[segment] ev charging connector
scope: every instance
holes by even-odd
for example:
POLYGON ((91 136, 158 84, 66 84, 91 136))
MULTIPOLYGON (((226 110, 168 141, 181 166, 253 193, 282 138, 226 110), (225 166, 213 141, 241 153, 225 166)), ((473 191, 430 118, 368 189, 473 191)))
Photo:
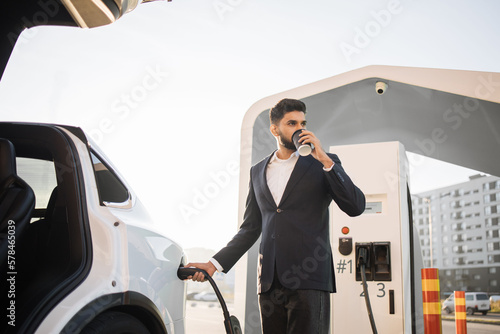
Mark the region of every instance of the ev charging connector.
POLYGON ((364 265, 365 269, 366 281, 373 281, 372 264, 372 259, 371 261, 373 244, 370 242, 359 243, 357 242, 355 243, 356 275, 356 281, 362 281, 361 269, 361 265, 364 265))
POLYGON ((356 277, 359 273, 362 281, 363 291, 364 296, 367 310, 373 334, 378 334, 369 297, 367 282, 366 268, 370 268, 371 263, 373 263, 370 258, 373 253, 372 250, 373 243, 356 243, 356 277))

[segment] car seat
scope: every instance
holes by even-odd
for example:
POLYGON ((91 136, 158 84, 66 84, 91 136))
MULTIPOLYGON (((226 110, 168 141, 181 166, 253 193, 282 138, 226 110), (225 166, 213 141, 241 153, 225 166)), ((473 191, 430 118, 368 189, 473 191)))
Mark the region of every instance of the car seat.
POLYGON ((16 166, 16 156, 14 146, 9 140, 0 138, 0 251, 1 256, 0 265, 3 270, 7 260, 7 253, 9 244, 13 246, 18 245, 19 241, 28 228, 33 210, 35 205, 35 196, 31 187, 22 179, 17 175, 16 166))

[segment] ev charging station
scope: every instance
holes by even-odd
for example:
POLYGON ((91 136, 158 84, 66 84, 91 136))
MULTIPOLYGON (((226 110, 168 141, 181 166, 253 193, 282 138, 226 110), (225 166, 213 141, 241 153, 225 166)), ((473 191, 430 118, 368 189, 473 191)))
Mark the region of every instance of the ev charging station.
POLYGON ((410 219, 407 182, 408 176, 408 166, 404 146, 398 142, 384 142, 330 147, 330 152, 340 155, 343 166, 355 184, 366 194, 366 210, 362 215, 354 218, 349 217, 334 205, 330 207, 331 237, 335 273, 338 291, 332 297, 331 333, 371 333, 372 329, 369 315, 371 311, 376 328, 379 333, 423 333, 422 302, 420 272, 422 261, 418 236, 414 240, 413 225, 410 219), (366 279, 371 310, 367 309, 362 283, 360 257, 361 248, 366 252, 366 279))
MULTIPOLYGON (((284 97, 303 100, 307 107, 307 127, 319 137, 324 148, 338 155, 347 173, 366 195, 367 205, 365 213, 358 217, 351 218, 338 210, 334 204, 330 209, 331 241, 338 292, 332 295, 331 333, 371 333, 370 324, 362 286, 360 268, 356 266, 356 247, 372 261, 365 265, 368 290, 374 322, 379 333, 424 333, 420 269, 422 264, 418 234, 413 228, 407 183, 408 177, 405 149, 410 152, 496 175, 500 174, 498 161, 500 130, 500 73, 375 65, 362 68, 330 77, 261 99, 252 105, 245 115, 241 129, 238 227, 242 222, 248 188, 250 167, 271 153, 276 147, 274 138, 269 131, 269 109, 284 97)), ((246 334, 261 333, 259 306, 256 292, 257 280, 258 242, 236 263, 235 298, 235 311, 246 334)))

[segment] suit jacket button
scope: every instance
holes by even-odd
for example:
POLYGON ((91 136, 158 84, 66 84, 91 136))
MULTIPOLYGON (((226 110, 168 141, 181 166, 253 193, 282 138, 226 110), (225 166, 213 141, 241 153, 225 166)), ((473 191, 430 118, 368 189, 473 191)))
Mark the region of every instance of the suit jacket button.
POLYGON ((277 213, 281 213, 283 210, 278 208, 277 211, 277 213))

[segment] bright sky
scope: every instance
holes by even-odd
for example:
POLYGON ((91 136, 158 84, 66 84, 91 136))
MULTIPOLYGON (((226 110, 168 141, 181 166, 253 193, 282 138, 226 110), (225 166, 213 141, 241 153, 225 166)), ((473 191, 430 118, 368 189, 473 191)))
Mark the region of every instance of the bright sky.
POLYGON ((267 96, 354 69, 370 65, 388 65, 500 72, 500 19, 500 1, 468 1, 378 1, 218 0, 175 0, 141 5, 113 25, 89 30, 64 27, 42 27, 23 32, 0 84, 0 120, 50 122, 80 126, 95 139, 121 172, 164 231, 186 248, 198 246, 219 249, 235 234, 238 218, 238 176, 240 128, 244 114, 253 103, 267 96), (211 198, 200 199, 200 191, 214 185, 211 198), (194 207, 197 212, 187 215, 181 210, 194 207))

